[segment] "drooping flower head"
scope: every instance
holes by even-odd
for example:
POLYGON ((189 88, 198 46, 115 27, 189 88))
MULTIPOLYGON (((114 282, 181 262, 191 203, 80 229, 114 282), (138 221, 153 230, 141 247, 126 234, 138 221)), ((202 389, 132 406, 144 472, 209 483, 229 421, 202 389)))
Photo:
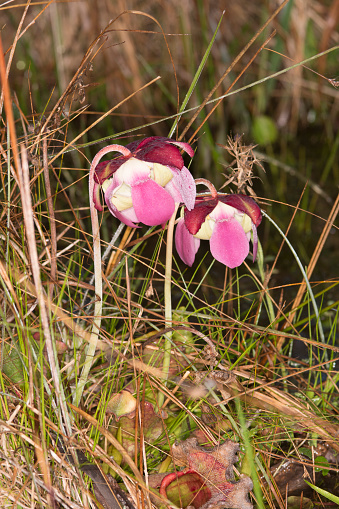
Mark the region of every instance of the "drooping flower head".
MULTIPOLYGON (((176 249, 183 262, 190 266, 194 264, 195 257, 200 245, 200 239, 210 241, 210 250, 215 259, 231 268, 241 265, 249 253, 249 243, 253 234, 253 261, 255 261, 257 250, 257 227, 261 221, 262 217, 260 208, 254 200, 248 196, 240 194, 217 194, 212 184, 208 182, 213 195, 201 195, 197 197, 194 208, 190 211, 184 207, 183 216, 177 224, 175 237, 176 249)), ((208 183, 204 179, 197 179, 197 183, 208 183)))
POLYGON ((129 144, 125 147, 116 146, 116 150, 122 154, 112 160, 99 163, 95 169, 93 198, 95 206, 99 211, 103 210, 100 200, 100 188, 104 193, 105 201, 111 213, 128 226, 136 227, 139 222, 152 226, 166 223, 174 213, 175 203, 184 203, 188 211, 192 209, 195 201, 196 191, 194 179, 184 164, 180 149, 184 150, 192 157, 194 153, 192 148, 189 144, 162 137, 150 137, 129 144))

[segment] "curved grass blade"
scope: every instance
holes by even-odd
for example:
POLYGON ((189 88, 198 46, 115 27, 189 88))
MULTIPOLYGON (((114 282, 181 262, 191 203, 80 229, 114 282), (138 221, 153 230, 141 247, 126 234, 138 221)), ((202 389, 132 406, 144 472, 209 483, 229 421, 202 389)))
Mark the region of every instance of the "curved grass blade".
POLYGON ((319 494, 330 500, 335 503, 339 505, 339 497, 325 490, 314 485, 306 480, 305 481, 306 483, 319 494))

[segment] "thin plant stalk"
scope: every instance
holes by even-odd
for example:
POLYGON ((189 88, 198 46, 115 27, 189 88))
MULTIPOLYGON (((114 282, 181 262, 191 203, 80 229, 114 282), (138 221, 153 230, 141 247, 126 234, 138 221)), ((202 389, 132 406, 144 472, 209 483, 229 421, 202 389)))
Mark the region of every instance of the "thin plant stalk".
POLYGON ((114 144, 105 147, 98 152, 94 158, 91 165, 89 175, 89 197, 91 221, 92 225, 93 243, 94 272, 95 294, 94 318, 92 328, 90 341, 87 348, 85 360, 78 384, 73 399, 74 406, 78 406, 92 365, 97 345, 101 323, 102 313, 102 291, 101 254, 100 231, 98 215, 97 209, 95 208, 93 195, 94 191, 94 175, 95 169, 103 156, 112 151, 119 152, 126 156, 131 153, 127 148, 114 144))
MULTIPOLYGON (((9 235, 10 230, 11 212, 11 174, 10 169, 11 165, 10 156, 11 158, 10 145, 10 133, 9 126, 7 126, 7 148, 8 146, 7 154, 7 214, 6 237, 6 257, 7 263, 10 258, 9 253, 10 255, 10 233, 9 235)), ((1 357, 1 363, 0 367, 2 370, 3 356, 3 348, 4 342, 2 341, 2 345, 0 353, 1 357)), ((5 335, 5 324, 3 320, 2 329, 2 340, 4 339, 5 335)), ((7 300, 4 300, 4 316, 6 316, 6 306, 7 300)))
MULTIPOLYGON (((265 280, 264 259, 263 250, 259 239, 258 238, 257 258, 258 268, 261 279, 264 286, 265 286, 265 280)), ((270 297, 269 290, 266 288, 264 288, 267 307, 267 311, 271 324, 273 324, 274 323, 276 318, 275 315, 273 306, 272 301, 270 297)))
MULTIPOLYGON (((173 237, 175 220, 179 204, 180 203, 175 203, 175 209, 172 216, 169 221, 167 231, 166 258, 164 290, 165 314, 165 327, 170 328, 172 327, 172 306, 171 291, 172 269, 173 245, 173 237)), ((170 365, 171 355, 172 335, 172 331, 170 331, 164 336, 165 340, 164 345, 163 370, 163 377, 165 381, 168 377, 168 374, 170 365)), ((158 396, 158 408, 161 408, 164 401, 164 396, 163 392, 159 391, 158 396)))
POLYGON ((56 229, 55 216, 54 212, 50 181, 49 174, 48 162, 47 145, 47 139, 48 138, 44 137, 43 142, 43 165, 45 185, 46 190, 48 211, 50 222, 51 244, 51 268, 50 277, 51 281, 49 286, 50 296, 51 301, 53 297, 54 288, 57 276, 57 240, 56 229))
MULTIPOLYGON (((119 237, 125 225, 124 223, 120 223, 105 251, 102 257, 102 264, 106 260, 112 249, 115 245, 115 243, 119 237)), ((89 290, 87 289, 84 294, 82 301, 81 307, 84 308, 88 306, 87 310, 88 308, 89 310, 89 306, 91 303, 86 306, 86 302, 88 293, 89 290)), ((93 274, 90 280, 89 284, 92 286, 95 278, 95 275, 93 274)))

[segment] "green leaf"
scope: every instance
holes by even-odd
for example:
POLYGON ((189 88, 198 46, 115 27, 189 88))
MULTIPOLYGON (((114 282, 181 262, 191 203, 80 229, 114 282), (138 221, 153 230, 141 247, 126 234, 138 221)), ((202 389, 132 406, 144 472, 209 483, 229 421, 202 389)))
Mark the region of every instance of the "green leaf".
POLYGON ((24 366, 20 355, 18 349, 18 344, 14 343, 4 342, 3 347, 2 356, 3 354, 2 363, 2 371, 4 374, 13 384, 22 385, 24 381, 24 366))
POLYGON ((318 493, 326 498, 339 505, 339 497, 327 491, 316 486, 305 480, 306 483, 318 493))
POLYGON ((310 459, 312 459, 312 452, 309 448, 305 447, 300 447, 298 450, 300 454, 302 454, 310 459))
MULTIPOLYGON (((322 466, 329 467, 329 463, 325 457, 323 456, 319 456, 315 458, 314 463, 316 465, 322 466)), ((327 469, 319 468, 315 468, 315 471, 321 471, 324 476, 328 475, 328 471, 327 469)))

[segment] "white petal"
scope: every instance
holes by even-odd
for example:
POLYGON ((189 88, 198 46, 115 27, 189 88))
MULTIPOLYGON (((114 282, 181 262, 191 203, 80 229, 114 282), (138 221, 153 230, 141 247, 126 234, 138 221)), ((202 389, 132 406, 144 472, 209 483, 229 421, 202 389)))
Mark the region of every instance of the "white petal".
POLYGON ((162 187, 165 187, 173 178, 173 174, 170 168, 164 165, 158 163, 154 163, 153 165, 153 169, 151 173, 151 176, 154 181, 162 187))
POLYGON ((110 200, 114 206, 115 206, 118 211, 122 211, 132 207, 131 187, 130 186, 123 183, 123 184, 117 187, 114 191, 112 196, 110 200))
POLYGON ((205 220, 202 224, 198 232, 193 236, 202 240, 209 240, 211 237, 214 229, 215 223, 215 221, 208 216, 207 216, 205 220))

